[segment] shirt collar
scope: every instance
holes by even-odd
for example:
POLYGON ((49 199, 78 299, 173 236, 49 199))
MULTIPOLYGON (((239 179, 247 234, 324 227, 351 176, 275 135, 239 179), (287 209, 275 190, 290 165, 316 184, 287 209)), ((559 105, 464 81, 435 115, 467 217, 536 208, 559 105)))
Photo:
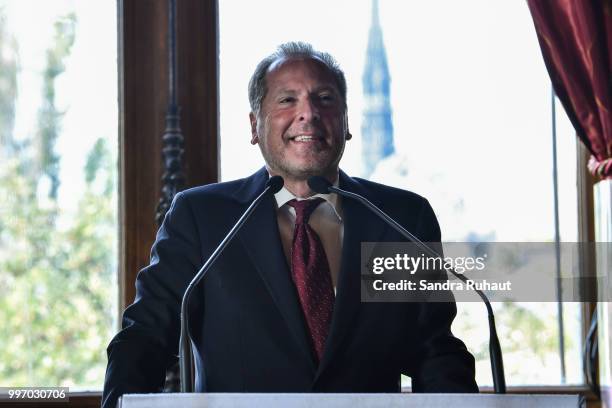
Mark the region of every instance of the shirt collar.
MULTIPOLYGON (((330 204, 335 213, 339 220, 342 220, 341 213, 340 201, 340 197, 336 194, 317 194, 305 199, 323 198, 326 202, 330 204)), ((276 202, 279 209, 288 202, 294 199, 300 200, 304 200, 304 198, 299 198, 295 196, 288 190, 283 186, 275 195, 276 202)), ((333 184, 337 188, 339 184, 339 178, 337 177, 333 184)))

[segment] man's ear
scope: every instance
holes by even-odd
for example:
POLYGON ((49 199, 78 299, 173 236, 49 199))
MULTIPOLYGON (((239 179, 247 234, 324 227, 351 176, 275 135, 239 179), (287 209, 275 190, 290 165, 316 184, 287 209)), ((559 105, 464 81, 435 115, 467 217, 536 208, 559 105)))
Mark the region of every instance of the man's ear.
POLYGON ((256 115, 252 112, 250 112, 249 116, 251 127, 251 133, 252 137, 251 140, 251 144, 254 145, 258 143, 259 139, 258 140, 257 127, 257 120, 256 115))

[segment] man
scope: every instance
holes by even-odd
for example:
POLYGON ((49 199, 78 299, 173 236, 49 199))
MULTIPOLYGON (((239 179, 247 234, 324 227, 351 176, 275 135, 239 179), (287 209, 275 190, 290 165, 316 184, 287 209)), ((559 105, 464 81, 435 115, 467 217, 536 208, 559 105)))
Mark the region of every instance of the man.
POLYGON ((251 143, 259 146, 267 166, 246 179, 194 188, 178 194, 159 231, 152 251, 151 264, 138 274, 136 301, 124 312, 123 329, 108 346, 109 361, 102 404, 110 408, 123 393, 160 392, 166 369, 175 363, 178 348, 180 303, 185 287, 246 208, 263 189, 270 175, 283 176, 284 189, 263 201, 194 293, 190 325, 196 365, 196 391, 223 392, 399 392, 400 373, 410 375, 415 392, 477 392, 474 376, 474 360, 461 342, 449 330, 457 309, 453 303, 360 303, 360 242, 404 240, 360 204, 331 195, 314 195, 305 181, 316 174, 345 189, 364 195, 425 242, 440 241, 440 229, 428 201, 415 194, 347 176, 338 167, 347 140, 351 139, 347 122, 346 87, 344 75, 331 56, 302 43, 287 43, 259 64, 249 83, 251 143))

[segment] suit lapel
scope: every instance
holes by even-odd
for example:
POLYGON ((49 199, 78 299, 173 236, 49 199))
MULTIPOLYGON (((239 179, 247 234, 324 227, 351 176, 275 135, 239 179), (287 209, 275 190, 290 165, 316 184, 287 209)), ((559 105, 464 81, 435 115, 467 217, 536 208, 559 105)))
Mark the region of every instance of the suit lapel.
MULTIPOLYGON (((361 308, 360 289, 360 281, 361 271, 360 267, 361 249, 361 242, 378 242, 387 229, 387 225, 360 203, 354 200, 342 197, 342 205, 344 228, 344 235, 340 270, 331 328, 326 343, 324 354, 318 369, 315 380, 329 364, 335 352, 341 344, 348 331, 355 326, 361 308)), ((365 196, 378 205, 357 182, 340 171, 340 188, 365 196)))
MULTIPOLYGON (((314 374, 315 365, 301 308, 282 247, 278 226, 275 197, 269 194, 251 215, 251 219, 245 224, 239 236, 244 247, 285 321, 296 342, 310 363, 314 374)), ((248 205, 263 189, 268 178, 266 170, 262 170, 254 175, 254 181, 248 184, 248 188, 237 193, 237 198, 248 205)))

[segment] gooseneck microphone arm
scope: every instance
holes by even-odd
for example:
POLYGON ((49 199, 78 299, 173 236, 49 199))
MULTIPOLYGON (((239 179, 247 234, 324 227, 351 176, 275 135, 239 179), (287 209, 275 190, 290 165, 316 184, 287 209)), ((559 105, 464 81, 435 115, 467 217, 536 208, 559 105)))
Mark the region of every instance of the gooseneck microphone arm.
POLYGON ((180 321, 181 325, 179 349, 180 380, 181 384, 181 392, 185 393, 189 392, 193 392, 193 358, 188 323, 188 307, 190 297, 195 287, 204 277, 229 243, 230 243, 241 228, 266 195, 277 193, 282 187, 284 182, 282 177, 278 176, 272 176, 268 181, 264 190, 250 205, 207 260, 194 277, 189 284, 182 298, 180 321))
MULTIPOLYGON (((403 227, 388 215, 364 197, 360 195, 339 188, 332 185, 329 181, 322 177, 318 176, 313 176, 308 181, 309 187, 315 192, 324 194, 332 192, 342 196, 356 200, 360 202, 378 216, 395 230, 407 239, 415 244, 428 255, 437 258, 442 258, 442 256, 403 227)), ((500 394, 506 394, 506 387, 501 348, 496 329, 494 314, 489 300, 485 294, 480 290, 474 289, 486 306, 488 317, 490 335, 489 346, 491 365, 495 393, 500 394)), ((443 263, 444 269, 462 281, 467 282, 465 275, 456 273, 453 268, 449 268, 443 263)))

